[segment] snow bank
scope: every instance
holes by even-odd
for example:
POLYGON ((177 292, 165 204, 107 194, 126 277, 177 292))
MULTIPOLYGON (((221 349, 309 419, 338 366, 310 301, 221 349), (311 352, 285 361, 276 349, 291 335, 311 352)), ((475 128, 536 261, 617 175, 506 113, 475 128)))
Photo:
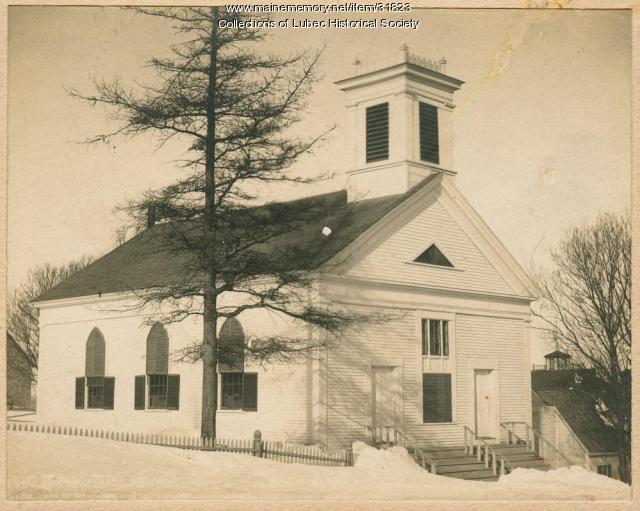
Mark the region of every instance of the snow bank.
POLYGON ((329 467, 281 463, 240 454, 191 451, 165 447, 125 443, 101 439, 17 432, 8 432, 7 439, 8 496, 11 500, 80 499, 287 499, 456 500, 614 500, 630 499, 630 487, 617 481, 576 468, 547 472, 519 469, 493 483, 466 481, 430 474, 415 464, 405 449, 397 447, 380 451, 360 443, 354 444, 354 453, 357 457, 355 467, 329 467))
MULTIPOLYGON (((631 487, 617 480, 588 471, 578 466, 573 466, 569 468, 561 468, 545 472, 536 470, 518 469, 502 477, 496 484, 501 490, 520 495, 532 495, 534 491, 539 491, 542 487, 547 495, 561 495, 569 490, 575 497, 581 500, 625 500, 631 498, 631 487)), ((542 498, 531 496, 530 498, 542 498)))

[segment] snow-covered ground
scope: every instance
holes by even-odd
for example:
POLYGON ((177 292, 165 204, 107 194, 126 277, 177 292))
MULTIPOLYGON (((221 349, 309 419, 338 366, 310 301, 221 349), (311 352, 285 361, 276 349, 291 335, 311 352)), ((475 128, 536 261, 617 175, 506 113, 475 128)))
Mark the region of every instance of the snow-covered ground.
POLYGON ((9 431, 7 440, 8 496, 9 500, 100 499, 341 499, 534 500, 628 500, 631 495, 630 487, 620 482, 575 467, 547 472, 519 469, 493 483, 466 481, 429 474, 414 463, 404 449, 397 448, 381 451, 357 444, 358 457, 354 467, 328 467, 281 463, 240 454, 203 452, 156 446, 125 443, 100 439, 9 431))

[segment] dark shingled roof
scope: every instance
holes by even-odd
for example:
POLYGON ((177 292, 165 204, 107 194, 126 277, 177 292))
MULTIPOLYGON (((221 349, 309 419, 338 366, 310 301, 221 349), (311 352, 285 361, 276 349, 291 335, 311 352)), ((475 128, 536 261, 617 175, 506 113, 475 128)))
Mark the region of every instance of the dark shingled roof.
MULTIPOLYGON (((102 257, 37 298, 35 302, 136 290, 180 282, 186 263, 185 256, 168 250, 166 241, 172 225, 166 223, 160 223, 133 238, 102 257)), ((312 262, 305 268, 296 268, 303 270, 317 268, 343 249, 392 210, 439 175, 435 174, 425 179, 415 187, 405 193, 351 202, 347 202, 347 194, 345 190, 304 198, 289 203, 315 205, 320 204, 327 213, 324 217, 309 221, 302 227, 271 242, 272 247, 292 242, 300 246, 313 242, 320 247, 312 262), (333 230, 330 236, 324 237, 321 231, 325 225, 333 230), (324 239, 319 244, 318 238, 324 239)))
POLYGON ((535 390, 557 390, 568 389, 574 386, 576 375, 576 369, 563 369, 559 370, 535 370, 531 372, 532 386, 535 390))
POLYGON ((532 388, 544 403, 551 406, 555 406, 558 411, 590 453, 616 452, 616 445, 613 439, 612 429, 604 423, 595 410, 595 404, 592 397, 576 388, 575 379, 576 369, 550 371, 542 370, 532 371, 532 388))

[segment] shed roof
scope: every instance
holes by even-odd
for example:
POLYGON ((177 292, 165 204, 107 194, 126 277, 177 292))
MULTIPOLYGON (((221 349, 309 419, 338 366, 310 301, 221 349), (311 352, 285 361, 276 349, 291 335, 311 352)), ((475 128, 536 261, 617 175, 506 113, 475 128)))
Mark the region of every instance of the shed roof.
POLYGON ((581 389, 576 382, 576 376, 582 374, 583 378, 588 374, 585 369, 565 369, 563 370, 538 370, 532 371, 532 388, 544 403, 550 406, 555 406, 558 411, 590 453, 603 452, 615 452, 616 448, 611 428, 604 423, 597 413, 593 396, 581 389))
POLYGON ((546 390, 535 390, 545 404, 555 407, 583 444, 590 453, 607 453, 617 451, 612 428, 604 423, 595 410, 595 402, 577 389, 572 389, 546 390))

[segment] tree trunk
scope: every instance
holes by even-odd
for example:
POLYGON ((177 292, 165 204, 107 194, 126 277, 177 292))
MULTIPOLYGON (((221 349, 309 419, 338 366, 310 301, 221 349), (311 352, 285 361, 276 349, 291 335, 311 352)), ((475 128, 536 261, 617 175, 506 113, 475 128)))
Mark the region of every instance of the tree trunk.
POLYGON ((201 435, 205 437, 216 438, 216 419, 218 386, 217 371, 217 293, 216 288, 217 280, 215 244, 216 225, 215 166, 215 138, 216 126, 215 122, 216 98, 217 40, 218 7, 213 7, 212 20, 208 92, 207 117, 207 134, 205 150, 206 154, 205 172, 206 176, 205 203, 205 242, 208 243, 207 250, 207 279, 204 292, 203 339, 203 352, 202 356, 203 370, 201 435))
POLYGON ((207 299, 205 292, 205 306, 203 318, 203 347, 202 362, 203 366, 202 389, 202 405, 201 428, 201 436, 211 438, 216 438, 216 419, 218 387, 217 374, 217 319, 211 310, 215 311, 215 301, 211 304, 211 299, 207 299))

